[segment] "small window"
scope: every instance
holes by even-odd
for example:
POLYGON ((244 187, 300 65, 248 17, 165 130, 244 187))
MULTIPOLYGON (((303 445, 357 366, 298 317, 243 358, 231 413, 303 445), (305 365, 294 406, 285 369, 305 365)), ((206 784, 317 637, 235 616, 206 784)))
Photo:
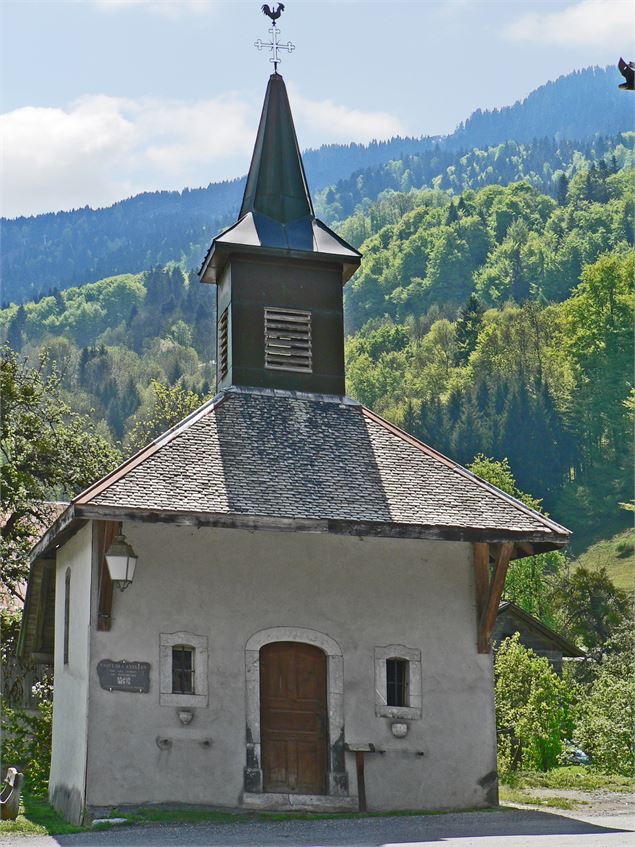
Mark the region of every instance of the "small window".
POLYGON ((228 372, 228 308, 226 308, 222 314, 219 322, 218 331, 218 381, 224 379, 228 372))
POLYGON ((161 633, 159 637, 159 702, 161 706, 192 707, 206 707, 208 703, 208 638, 185 630, 171 633, 161 633))
POLYGON ((409 706, 409 667, 409 661, 399 658, 390 658, 386 660, 386 673, 387 693, 386 702, 388 706, 401 707, 405 707, 409 706))
POLYGON ((186 645, 177 645, 172 648, 172 693, 177 694, 195 694, 195 683, 194 678, 195 674, 194 653, 194 648, 186 645))
POLYGON ((311 312, 266 307, 264 323, 265 345, 265 367, 269 369, 311 373, 312 365, 311 312))
POLYGON ((63 661, 64 665, 69 664, 69 650, 70 628, 70 596, 71 574, 70 568, 67 568, 65 575, 64 608, 64 622, 63 645, 63 661))
POLYGON ((375 647, 375 713, 377 717, 386 717, 394 719, 416 720, 422 717, 422 674, 421 651, 403 644, 390 644, 380 647, 375 647))

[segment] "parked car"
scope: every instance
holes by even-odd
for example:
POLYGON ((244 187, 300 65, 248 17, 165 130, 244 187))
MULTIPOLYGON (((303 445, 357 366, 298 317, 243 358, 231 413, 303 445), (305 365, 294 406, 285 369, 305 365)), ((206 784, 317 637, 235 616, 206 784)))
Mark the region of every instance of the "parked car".
POLYGON ((587 754, 572 741, 565 739, 564 743, 567 760, 570 764, 585 765, 590 764, 590 756, 587 754))

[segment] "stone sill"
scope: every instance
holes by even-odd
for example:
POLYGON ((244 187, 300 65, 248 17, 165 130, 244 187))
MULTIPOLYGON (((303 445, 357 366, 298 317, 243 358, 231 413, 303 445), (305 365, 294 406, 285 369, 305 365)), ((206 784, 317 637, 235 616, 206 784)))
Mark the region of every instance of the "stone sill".
POLYGON ((312 795, 277 793, 250 793, 244 792, 242 796, 242 806, 251 809, 281 811, 333 812, 358 811, 358 801, 356 797, 321 795, 312 795))

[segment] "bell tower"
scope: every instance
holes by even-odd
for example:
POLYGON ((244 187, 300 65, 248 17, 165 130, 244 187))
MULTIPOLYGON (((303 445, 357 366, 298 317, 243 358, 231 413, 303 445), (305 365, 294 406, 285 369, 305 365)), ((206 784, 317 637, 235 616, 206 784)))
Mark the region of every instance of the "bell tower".
POLYGON ((343 309, 343 286, 360 264, 361 254, 315 217, 283 77, 276 72, 270 76, 238 221, 214 239, 199 272, 200 281, 217 285, 217 391, 231 386, 260 387, 336 395, 345 395, 343 309))

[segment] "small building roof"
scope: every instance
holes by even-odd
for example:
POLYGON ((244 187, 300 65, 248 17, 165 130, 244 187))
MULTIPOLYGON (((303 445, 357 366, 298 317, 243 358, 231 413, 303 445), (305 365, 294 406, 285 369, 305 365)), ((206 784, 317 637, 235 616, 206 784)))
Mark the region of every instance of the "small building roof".
POLYGON ((586 656, 586 652, 571 641, 560 634, 529 613, 521 607, 511 601, 503 601, 499 606, 497 614, 498 617, 506 615, 519 619, 523 622, 525 626, 536 631, 545 639, 551 641, 564 656, 570 658, 581 658, 586 656))
POLYGON ((492 542, 505 541, 528 542, 533 553, 562 547, 569 539, 570 532, 545 516, 534 511, 350 399, 266 389, 229 388, 80 495, 33 552, 42 556, 76 521, 89 519, 169 521, 201 525, 322 531, 350 534, 492 542))
POLYGON ((256 140, 238 221, 215 238, 198 272, 202 282, 217 282, 227 259, 233 251, 250 252, 256 249, 261 256, 268 251, 279 255, 281 251, 286 255, 313 253, 313 259, 337 262, 343 266, 343 276, 345 282, 359 266, 361 254, 315 217, 284 80, 280 74, 274 72, 269 79, 256 140))

